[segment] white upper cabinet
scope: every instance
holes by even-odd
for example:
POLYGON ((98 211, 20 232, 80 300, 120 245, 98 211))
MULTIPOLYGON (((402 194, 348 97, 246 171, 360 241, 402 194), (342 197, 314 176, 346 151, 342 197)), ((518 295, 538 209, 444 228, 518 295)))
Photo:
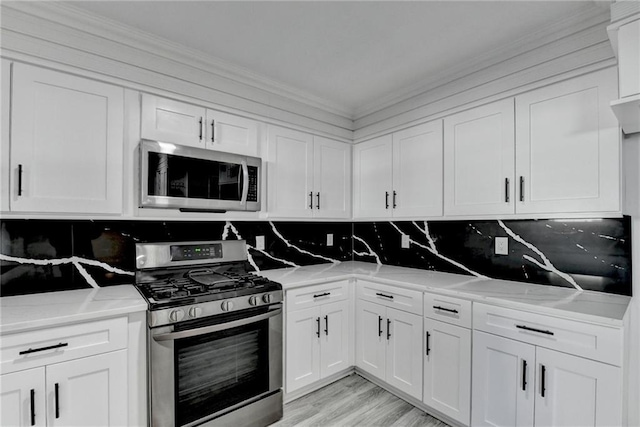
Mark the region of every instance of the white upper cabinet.
POLYGON ((609 101, 617 98, 615 69, 608 69, 535 90, 516 97, 516 168, 518 183, 518 198, 516 202, 516 213, 530 214, 557 212, 616 212, 620 210, 620 141, 617 121, 609 106, 609 101))
POLYGON ((617 37, 618 49, 618 60, 620 97, 622 98, 640 94, 640 15, 637 20, 624 24, 619 28, 617 37))
POLYGON ((118 214, 122 213, 123 137, 123 88, 58 72, 22 64, 14 64, 12 87, 10 176, 11 188, 10 210, 18 212, 75 213, 92 214, 118 214))
POLYGON ((212 110, 207 110, 206 114, 207 130, 206 128, 207 140, 207 147, 214 150, 246 155, 257 157, 259 153, 258 150, 259 143, 258 131, 260 125, 257 121, 212 110))
POLYGON ((195 147, 205 148, 205 130, 206 108, 147 94, 142 94, 141 138, 195 147))
POLYGON ((268 134, 269 162, 267 169, 268 177, 268 207, 269 215, 276 217, 307 218, 350 218, 350 184, 351 168, 350 145, 289 129, 269 126, 268 134))
POLYGON ((442 215, 443 150, 442 141, 442 121, 436 121, 410 128, 356 145, 354 149, 354 217, 363 218, 394 218, 442 215))
POLYGON ((514 212, 514 106, 512 98, 459 113, 444 119, 444 209, 445 215, 509 214, 514 212))

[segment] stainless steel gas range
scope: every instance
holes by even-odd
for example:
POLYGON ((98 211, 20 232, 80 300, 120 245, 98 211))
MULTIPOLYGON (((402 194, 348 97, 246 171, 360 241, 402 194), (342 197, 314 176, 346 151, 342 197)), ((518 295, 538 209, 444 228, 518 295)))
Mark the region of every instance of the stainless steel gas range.
POLYGON ((153 427, 176 426, 266 426, 282 417, 282 308, 283 294, 281 285, 248 272, 245 241, 221 241, 136 244, 136 286, 149 303, 148 327, 150 422, 153 427))

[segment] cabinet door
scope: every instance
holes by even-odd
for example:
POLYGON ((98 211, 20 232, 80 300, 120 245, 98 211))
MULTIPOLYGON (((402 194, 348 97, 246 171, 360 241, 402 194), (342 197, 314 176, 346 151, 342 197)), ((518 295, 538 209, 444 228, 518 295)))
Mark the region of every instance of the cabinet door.
POLYGON ((142 99, 141 138, 194 147, 205 148, 205 108, 185 103, 151 95, 143 94, 142 99))
POLYGON ((413 127, 393 134, 393 201, 393 217, 441 216, 443 212, 443 150, 442 121, 433 122, 413 127))
POLYGON ((41 367, 0 376, 0 425, 5 426, 47 426, 46 419, 45 372, 45 368, 41 367))
POLYGON ((246 118, 208 109, 206 113, 207 121, 207 127, 206 131, 207 141, 207 148, 214 150, 252 156, 258 156, 258 145, 259 147, 258 134, 259 122, 246 118))
POLYGON ((119 426, 126 425, 128 420, 127 385, 127 349, 47 366, 46 371, 47 402, 48 426, 87 426, 91 425, 110 426, 119 426))
POLYGON ((621 26, 618 31, 618 66, 620 81, 619 85, 621 98, 640 94, 640 55, 640 19, 633 21, 621 26))
POLYGON ((11 146, 12 194, 9 208, 13 211, 76 213, 121 213, 122 208, 123 142, 123 89, 118 87, 74 76, 21 64, 14 64, 13 83, 11 146))
POLYGON ((538 347, 536 351, 536 361, 538 381, 535 400, 535 421, 537 426, 590 426, 597 427, 622 425, 622 391, 621 368, 538 347))
POLYGON ((286 392, 289 393, 297 389, 312 383, 320 379, 320 338, 318 334, 322 332, 320 325, 320 307, 315 307, 307 309, 287 313, 286 334, 286 392))
POLYGON ((535 386, 534 381, 535 361, 535 346, 477 331, 473 331, 472 380, 472 426, 501 426, 508 427, 517 426, 522 427, 533 426, 534 420, 534 400, 535 386))
POLYGON ((508 99, 462 112, 444 119, 444 215, 506 214, 514 212, 514 106, 513 99, 508 99))
POLYGON ((269 215, 273 216, 299 218, 312 216, 313 146, 313 137, 308 134, 287 129, 269 126, 268 134, 269 156, 267 169, 268 177, 268 195, 269 215))
POLYGON ((356 311, 356 366, 361 369, 383 380, 385 379, 385 371, 386 367, 385 363, 387 342, 386 331, 386 307, 361 300, 357 300, 356 311))
POLYGON ((321 308, 321 325, 320 356, 321 368, 320 366, 321 379, 350 367, 349 358, 349 305, 347 300, 323 305, 321 308))
POLYGON ((424 390, 423 399, 424 403, 465 425, 470 425, 471 393, 471 331, 467 329, 430 319, 424 319, 425 336, 424 379, 424 390))
POLYGON ((516 169, 519 189, 515 213, 588 212, 620 210, 620 139, 617 121, 609 105, 609 101, 617 98, 617 82, 615 69, 611 68, 519 95, 516 99, 516 169))
POLYGON ((351 145, 319 137, 314 136, 314 178, 313 182, 314 190, 314 217, 327 218, 350 218, 351 196, 350 192, 351 184, 351 145))
POLYGON ((354 217, 361 218, 390 218, 392 214, 391 206, 392 180, 392 135, 388 135, 358 144, 354 147, 353 186, 354 210, 354 217))
POLYGON ((387 344, 386 367, 386 382, 395 387, 420 400, 422 399, 423 377, 422 369, 423 361, 422 317, 394 309, 387 308, 387 322, 386 326, 388 335, 387 344))

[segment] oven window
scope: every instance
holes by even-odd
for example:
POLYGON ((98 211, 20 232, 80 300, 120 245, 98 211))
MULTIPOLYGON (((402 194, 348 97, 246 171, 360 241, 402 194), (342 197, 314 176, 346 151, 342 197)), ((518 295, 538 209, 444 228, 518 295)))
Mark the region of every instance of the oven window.
POLYGON ((200 419, 253 397, 268 391, 269 387, 268 344, 268 319, 248 325, 196 337, 179 340, 175 342, 177 400, 176 405, 176 425, 181 426, 200 419))

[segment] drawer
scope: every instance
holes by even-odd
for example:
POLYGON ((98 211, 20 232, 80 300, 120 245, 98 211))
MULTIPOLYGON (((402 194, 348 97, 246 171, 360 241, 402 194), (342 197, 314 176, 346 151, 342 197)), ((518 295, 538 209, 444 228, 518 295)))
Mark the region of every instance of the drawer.
POLYGON ((0 369, 2 373, 12 372, 107 352, 126 348, 128 339, 128 322, 126 317, 108 319, 75 324, 33 331, 5 335, 1 336, 0 351, 0 369))
POLYGON ((321 305, 321 304, 348 299, 348 290, 349 280, 343 280, 334 282, 299 288, 294 289, 287 291, 285 302, 287 312, 299 310, 321 305))
POLYGON ((357 285, 357 294, 358 298, 380 304, 390 307, 422 316, 423 310, 422 292, 393 286, 370 282, 363 280, 358 280, 357 285))
POLYGON ((428 293, 424 293, 424 316, 436 320, 467 328, 471 328, 472 311, 471 308, 471 301, 445 296, 428 293))
POLYGON ((473 303, 473 325, 475 329, 536 345, 619 366, 622 366, 623 350, 623 332, 622 328, 609 327, 533 313, 482 304, 473 303))

